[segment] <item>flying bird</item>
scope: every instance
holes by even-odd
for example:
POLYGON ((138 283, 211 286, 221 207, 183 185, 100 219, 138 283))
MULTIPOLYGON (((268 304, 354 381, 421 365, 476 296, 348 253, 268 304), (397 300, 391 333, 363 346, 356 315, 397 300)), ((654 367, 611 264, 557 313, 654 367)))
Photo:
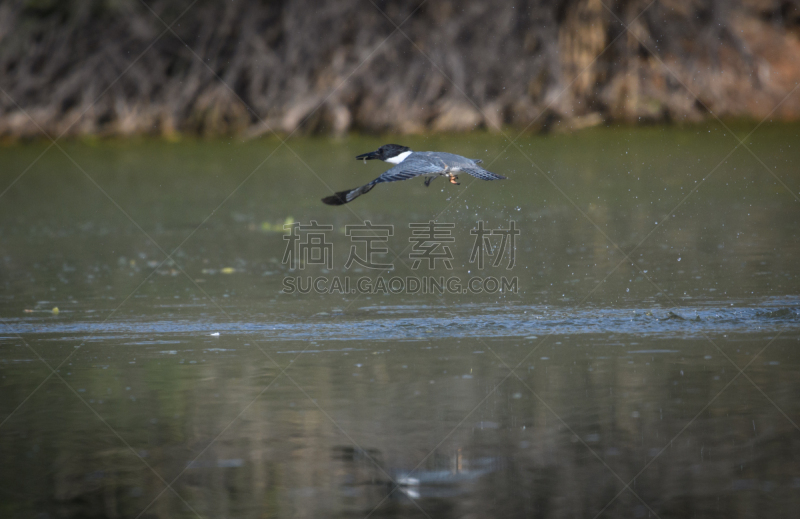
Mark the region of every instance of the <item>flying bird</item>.
POLYGON ((395 165, 377 178, 366 184, 356 188, 338 192, 321 200, 327 205, 343 205, 368 192, 376 185, 380 183, 405 180, 419 176, 426 176, 425 182, 426 188, 433 179, 439 176, 447 177, 450 183, 458 185, 458 173, 463 172, 483 180, 498 180, 506 177, 490 172, 479 166, 482 161, 478 159, 469 159, 458 155, 441 152, 414 152, 407 147, 395 144, 387 144, 382 146, 375 151, 357 156, 356 160, 381 160, 395 165))

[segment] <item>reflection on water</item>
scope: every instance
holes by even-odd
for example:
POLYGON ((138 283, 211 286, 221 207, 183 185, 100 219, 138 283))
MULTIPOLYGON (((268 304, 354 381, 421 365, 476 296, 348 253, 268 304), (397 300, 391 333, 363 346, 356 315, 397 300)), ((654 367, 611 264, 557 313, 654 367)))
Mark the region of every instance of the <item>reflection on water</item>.
MULTIPOLYGON (((65 148, 120 207, 116 206, 63 157, 50 150, 5 195, 0 206, 0 395, 0 514, 4 517, 713 517, 790 517, 800 504, 800 388, 797 203, 748 153, 737 153, 702 181, 736 143, 712 128, 616 130, 520 140, 570 201, 511 149, 489 168, 510 177, 506 182, 424 188, 421 182, 380 186, 345 210, 334 210, 318 202, 330 186, 358 185, 382 170, 351 158, 378 146, 374 139, 298 140, 292 144, 316 175, 283 149, 256 170, 277 142, 71 145, 65 148), (453 269, 432 274, 468 278, 477 274, 469 258, 477 220, 495 227, 517 222, 516 266, 488 267, 478 275, 517 276, 519 293, 447 294, 282 294, 283 278, 299 273, 282 265, 284 221, 332 224, 333 267, 307 265, 302 276, 428 275, 408 268, 409 223, 429 221, 447 208, 437 220, 454 223, 453 269), (390 242, 394 272, 345 269, 350 243, 343 227, 365 220, 396 226, 390 242), (255 169, 253 176, 226 202, 226 197, 255 169)), ((796 185, 795 126, 759 129, 750 145, 790 185, 796 185)), ((407 139, 415 149, 445 149, 490 162, 506 145, 498 136, 473 135, 462 138, 407 139)), ((1 149, 3 187, 15 179, 44 148, 31 145, 1 149)))
MULTIPOLYGON (((14 497, 14 514, 45 511, 52 515, 135 515, 152 501, 174 477, 177 495, 168 490, 148 512, 156 516, 188 515, 182 497, 207 518, 228 515, 326 516, 330 512, 363 516, 380 504, 377 515, 418 514, 412 498, 430 514, 441 516, 594 515, 637 474, 635 491, 660 515, 709 514, 736 515, 752 506, 768 507, 772 516, 797 505, 799 481, 795 462, 800 442, 794 426, 735 370, 724 354, 743 366, 775 336, 760 333, 712 336, 720 351, 704 339, 641 338, 634 335, 550 336, 547 341, 446 339, 406 342, 329 342, 285 344, 244 342, 238 336, 198 337, 174 351, 161 346, 128 346, 115 339, 82 347, 60 372, 91 410, 60 382, 52 379, 2 429, 6 468, 4 486, 14 497), (522 360, 517 379, 508 372, 522 360), (287 370, 284 376, 270 358, 287 370)), ((798 415, 797 335, 779 337, 748 369, 748 376, 791 417, 798 415)), ((4 347, 4 413, 20 401, 48 374, 23 346, 4 347)), ((643 505, 626 491, 610 507, 608 515, 635 516, 643 505)), ((68 348, 53 348, 44 336, 32 345, 57 362, 68 348)))

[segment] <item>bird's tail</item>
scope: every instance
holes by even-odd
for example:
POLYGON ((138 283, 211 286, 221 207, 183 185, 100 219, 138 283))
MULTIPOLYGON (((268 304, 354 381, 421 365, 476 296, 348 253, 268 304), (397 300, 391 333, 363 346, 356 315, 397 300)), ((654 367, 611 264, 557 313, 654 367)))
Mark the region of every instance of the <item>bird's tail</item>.
POLYGON ((337 192, 333 195, 323 198, 322 202, 328 205, 339 206, 350 202, 355 199, 355 198, 368 192, 372 189, 377 182, 371 182, 360 187, 348 190, 337 192))

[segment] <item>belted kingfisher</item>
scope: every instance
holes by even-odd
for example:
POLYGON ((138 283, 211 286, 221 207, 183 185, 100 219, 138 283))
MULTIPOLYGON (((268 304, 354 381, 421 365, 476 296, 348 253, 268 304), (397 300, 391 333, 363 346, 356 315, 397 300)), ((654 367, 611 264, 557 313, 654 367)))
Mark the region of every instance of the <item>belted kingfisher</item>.
POLYGON ((407 147, 395 144, 387 144, 382 146, 375 151, 357 156, 357 160, 370 160, 379 159, 396 165, 374 180, 360 187, 338 192, 321 200, 327 205, 342 205, 350 202, 357 197, 370 191, 376 184, 404 180, 423 175, 427 177, 425 181, 426 188, 436 176, 445 176, 453 184, 459 185, 457 173, 463 172, 483 180, 492 180, 505 179, 506 177, 490 172, 477 165, 483 162, 478 159, 469 159, 458 155, 441 152, 414 152, 407 147))

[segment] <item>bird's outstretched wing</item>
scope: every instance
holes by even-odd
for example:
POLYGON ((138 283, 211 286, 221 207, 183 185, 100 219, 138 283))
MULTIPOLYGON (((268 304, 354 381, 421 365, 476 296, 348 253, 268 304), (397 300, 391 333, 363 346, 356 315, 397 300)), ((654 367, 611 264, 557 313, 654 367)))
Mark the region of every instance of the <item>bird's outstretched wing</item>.
POLYGON ((375 180, 379 182, 391 182, 404 180, 423 175, 428 175, 441 173, 444 169, 443 167, 432 163, 426 160, 415 159, 410 157, 398 165, 386 171, 375 180))
POLYGON ((479 167, 460 167, 461 171, 479 179, 484 180, 498 180, 508 178, 501 175, 496 174, 479 167))

